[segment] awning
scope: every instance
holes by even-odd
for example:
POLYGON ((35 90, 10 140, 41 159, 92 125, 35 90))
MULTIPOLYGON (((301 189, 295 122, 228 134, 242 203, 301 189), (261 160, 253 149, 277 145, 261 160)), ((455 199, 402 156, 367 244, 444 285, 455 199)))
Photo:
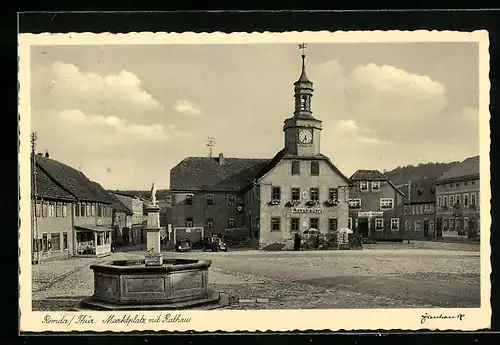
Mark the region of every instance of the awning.
POLYGON ((111 227, 87 225, 79 225, 74 227, 76 228, 74 229, 79 230, 92 231, 99 232, 112 231, 113 229, 111 227))

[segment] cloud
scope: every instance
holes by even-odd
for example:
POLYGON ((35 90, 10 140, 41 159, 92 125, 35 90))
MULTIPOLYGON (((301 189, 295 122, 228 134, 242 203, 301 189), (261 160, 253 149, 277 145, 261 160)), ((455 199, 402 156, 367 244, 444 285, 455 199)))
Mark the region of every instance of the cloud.
POLYGON ((142 82, 134 73, 124 70, 118 73, 103 76, 90 72, 83 72, 76 66, 72 64, 56 61, 49 68, 43 67, 38 68, 32 78, 32 91, 35 87, 38 92, 32 92, 32 103, 35 108, 59 110, 70 109, 79 109, 86 113, 117 114, 130 114, 139 115, 145 112, 157 112, 162 110, 162 106, 153 96, 143 89, 142 82))
POLYGON ((338 131, 342 133, 343 132, 357 132, 360 130, 355 121, 350 119, 348 120, 342 120, 336 123, 335 128, 338 131))
POLYGON ((174 104, 173 109, 177 112, 189 115, 198 115, 202 113, 203 112, 192 103, 186 100, 179 100, 174 104))
POLYGON ((86 127, 93 131, 97 127, 106 131, 112 131, 116 134, 125 136, 129 136, 129 139, 134 139, 140 137, 149 141, 159 141, 168 139, 171 134, 173 134, 176 128, 172 125, 166 128, 158 124, 148 125, 144 125, 132 123, 125 119, 114 116, 107 116, 92 114, 87 115, 79 110, 64 110, 66 111, 61 111, 57 114, 60 119, 65 120, 68 125, 78 126, 82 128, 86 127))
MULTIPOLYGON (((444 84, 426 75, 420 75, 387 65, 379 66, 372 63, 357 66, 349 70, 337 67, 337 63, 332 61, 319 65, 313 73, 320 77, 315 82, 315 99, 326 100, 314 110, 316 114, 332 114, 329 118, 321 117, 325 123, 324 127, 334 126, 336 131, 350 132, 359 131, 369 132, 376 135, 379 142, 416 143, 426 140, 439 141, 443 142, 452 140, 455 136, 464 126, 464 110, 454 104, 450 104, 444 84)), ((465 111, 469 114, 474 112, 470 110, 465 111)))

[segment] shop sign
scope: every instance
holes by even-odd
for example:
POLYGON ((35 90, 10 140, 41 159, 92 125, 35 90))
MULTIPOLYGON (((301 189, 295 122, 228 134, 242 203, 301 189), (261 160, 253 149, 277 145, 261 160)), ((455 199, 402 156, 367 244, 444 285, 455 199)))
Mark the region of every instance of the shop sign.
POLYGON ((294 213, 315 213, 315 214, 323 212, 321 208, 303 208, 293 207, 295 208, 291 208, 291 212, 294 213))
POLYGON ((383 216, 383 212, 381 211, 373 212, 375 211, 368 211, 366 212, 358 212, 358 217, 381 217, 383 216))

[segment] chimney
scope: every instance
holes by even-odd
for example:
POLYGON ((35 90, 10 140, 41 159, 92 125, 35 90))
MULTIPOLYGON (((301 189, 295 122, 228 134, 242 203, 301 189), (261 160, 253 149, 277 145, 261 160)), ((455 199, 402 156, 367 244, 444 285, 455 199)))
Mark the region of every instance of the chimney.
POLYGON ((50 158, 49 153, 47 150, 45 153, 45 158, 50 158))
POLYGON ((224 163, 224 157, 222 153, 219 153, 219 160, 218 158, 219 165, 223 165, 224 163))

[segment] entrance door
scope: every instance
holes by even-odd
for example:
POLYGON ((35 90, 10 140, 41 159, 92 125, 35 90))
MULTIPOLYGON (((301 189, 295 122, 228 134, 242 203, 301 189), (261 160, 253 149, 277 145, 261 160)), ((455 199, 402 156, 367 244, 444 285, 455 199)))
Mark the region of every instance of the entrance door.
POLYGON ((368 221, 365 217, 364 219, 359 219, 358 222, 358 230, 362 238, 368 238, 368 221))
POLYGON ((428 237, 429 233, 429 222, 428 220, 424 220, 424 237, 428 237))
POLYGON ((443 222, 442 218, 437 218, 436 233, 436 237, 442 237, 443 223, 443 222))

